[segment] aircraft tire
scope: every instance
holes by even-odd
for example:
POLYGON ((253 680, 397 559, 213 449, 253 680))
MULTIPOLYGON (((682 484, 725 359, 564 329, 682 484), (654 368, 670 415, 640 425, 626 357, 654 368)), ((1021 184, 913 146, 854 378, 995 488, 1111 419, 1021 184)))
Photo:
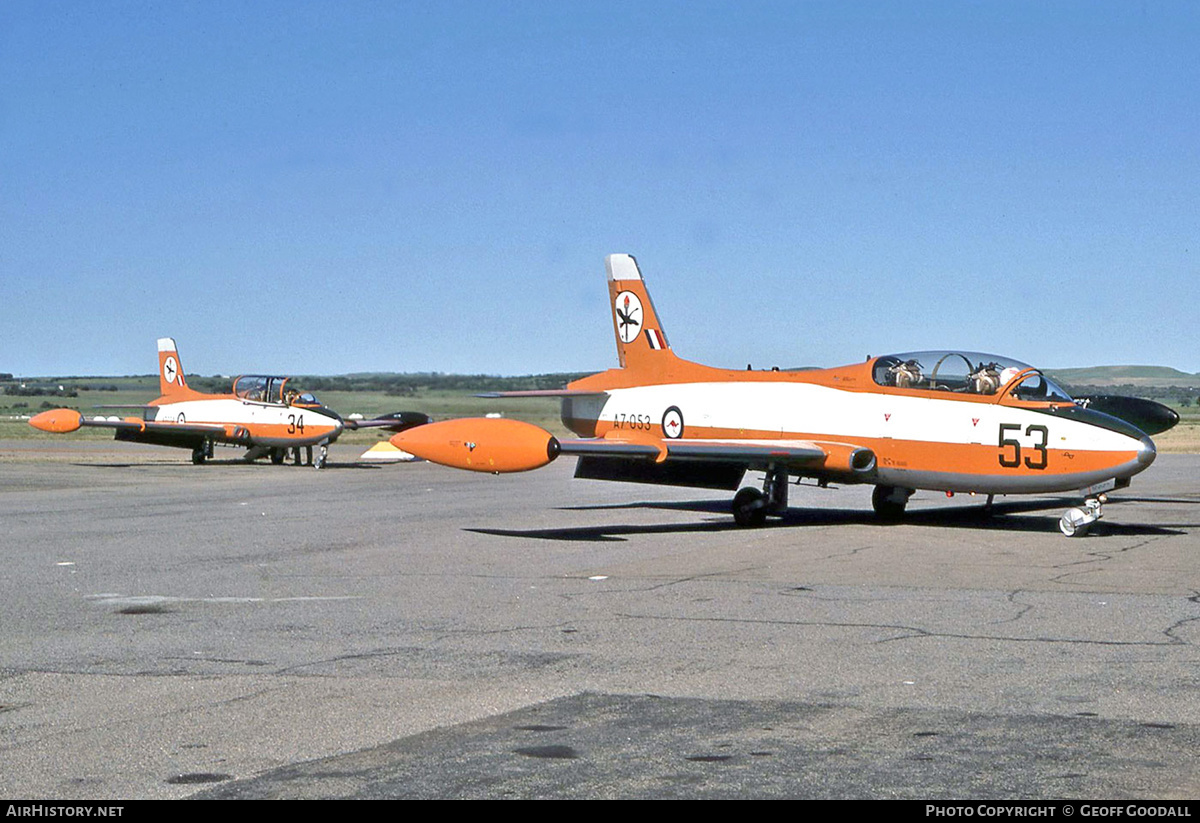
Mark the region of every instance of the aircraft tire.
POLYGON ((875 487, 872 496, 872 506, 877 517, 881 520, 890 522, 901 519, 906 508, 907 498, 902 502, 898 502, 893 499, 895 487, 879 485, 875 487))
POLYGON ((272 448, 270 454, 271 463, 275 465, 281 465, 286 458, 287 450, 283 448, 272 448))
POLYGON ((207 456, 205 447, 201 447, 192 450, 191 460, 194 465, 202 465, 205 461, 207 456))
POLYGON ((747 487, 737 492, 733 500, 732 509, 736 525, 743 527, 757 527, 762 525, 765 521, 767 513, 764 494, 755 488, 747 487))
POLYGON ((1063 535, 1067 537, 1082 537, 1086 535, 1090 529, 1092 522, 1080 522, 1086 516, 1085 512, 1079 509, 1071 509, 1060 519, 1059 524, 1060 530, 1063 535))

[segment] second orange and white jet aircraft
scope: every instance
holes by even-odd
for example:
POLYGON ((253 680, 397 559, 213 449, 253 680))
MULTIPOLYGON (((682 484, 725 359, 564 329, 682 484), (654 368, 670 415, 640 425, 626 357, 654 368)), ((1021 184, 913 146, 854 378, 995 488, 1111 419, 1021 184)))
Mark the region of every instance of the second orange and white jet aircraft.
POLYGON ((138 408, 142 417, 88 419, 75 409, 53 409, 34 416, 29 422, 35 429, 65 434, 83 427, 102 427, 114 429, 115 439, 190 449, 193 463, 200 464, 213 455, 214 443, 246 447, 245 460, 269 456, 274 463, 283 463, 289 450, 293 450, 299 463, 300 448, 306 449, 308 461, 318 468, 325 466, 328 445, 337 439, 344 430, 372 427, 398 432, 431 420, 420 412, 401 412, 370 420, 346 420, 320 402, 313 394, 292 389, 291 378, 249 374, 235 379, 229 394, 206 394, 188 387, 175 341, 170 338, 158 339, 160 397, 138 408), (311 454, 314 446, 319 450, 315 462, 311 454))
MULTIPOLYGON (((393 436, 392 444, 419 457, 458 468, 494 473, 533 470, 563 455, 579 456, 575 477, 735 490, 748 470, 764 472, 763 488, 743 487, 732 499, 735 522, 751 527, 786 509, 792 479, 874 484, 873 507, 881 518, 898 518, 916 489, 993 495, 1078 493, 1085 503, 1064 513, 1059 527, 1067 536, 1084 534, 1100 515, 1105 491, 1125 486, 1156 459, 1151 437, 1128 421, 1079 405, 1040 371, 1016 360, 968 351, 933 351, 889 355, 838 368, 791 371, 746 371, 715 368, 681 359, 672 351, 634 257, 617 253, 606 258, 611 310, 620 367, 574 381, 562 390, 502 393, 493 396, 561 396, 562 421, 579 439, 560 439, 540 427, 510 419, 456 419, 418 427, 393 436)), ((1171 410, 1149 401, 1135 401, 1143 419, 1160 419, 1165 429, 1177 419, 1171 410)))

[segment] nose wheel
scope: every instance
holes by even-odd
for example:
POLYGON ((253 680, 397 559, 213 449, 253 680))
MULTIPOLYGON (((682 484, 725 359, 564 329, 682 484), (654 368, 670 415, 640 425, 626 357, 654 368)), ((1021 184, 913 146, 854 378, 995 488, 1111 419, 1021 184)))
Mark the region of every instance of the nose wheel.
POLYGON ((1081 537, 1087 534, 1093 524, 1103 516, 1102 507, 1107 498, 1103 495, 1085 500, 1083 508, 1072 508, 1066 511, 1059 522, 1060 531, 1067 537, 1081 537))

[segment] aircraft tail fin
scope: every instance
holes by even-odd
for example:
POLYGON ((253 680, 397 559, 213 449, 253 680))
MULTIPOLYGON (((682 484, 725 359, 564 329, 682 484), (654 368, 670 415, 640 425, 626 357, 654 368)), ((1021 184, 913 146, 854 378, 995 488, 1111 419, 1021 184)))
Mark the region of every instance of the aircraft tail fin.
POLYGON ((174 339, 170 338, 161 338, 157 340, 159 364, 160 392, 164 397, 189 391, 174 339))
POLYGON ((658 371, 670 366, 676 359, 670 347, 635 259, 631 254, 611 254, 605 258, 619 362, 622 368, 638 371, 658 371))

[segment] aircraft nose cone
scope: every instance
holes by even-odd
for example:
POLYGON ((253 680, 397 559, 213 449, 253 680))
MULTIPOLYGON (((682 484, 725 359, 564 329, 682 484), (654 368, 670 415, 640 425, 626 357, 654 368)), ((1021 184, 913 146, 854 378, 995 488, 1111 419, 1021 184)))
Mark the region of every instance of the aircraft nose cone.
POLYGON ((1137 458, 1139 464, 1142 468, 1146 468, 1155 460, 1156 454, 1156 449, 1155 445, 1149 436, 1143 436, 1140 441, 1140 446, 1137 458))

